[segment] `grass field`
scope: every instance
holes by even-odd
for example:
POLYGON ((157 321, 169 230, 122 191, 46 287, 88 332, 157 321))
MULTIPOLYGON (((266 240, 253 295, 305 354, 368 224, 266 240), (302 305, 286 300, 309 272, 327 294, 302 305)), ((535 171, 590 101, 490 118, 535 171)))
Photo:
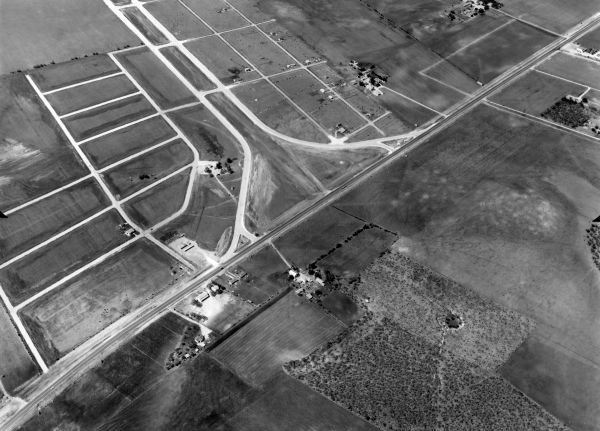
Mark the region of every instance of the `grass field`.
POLYGON ((600 49, 600 27, 595 27, 594 29, 588 32, 576 40, 578 44, 585 48, 600 49))
POLYGON ((135 45, 140 42, 103 3, 93 0, 58 0, 51 3, 40 3, 34 0, 25 0, 16 2, 8 0, 1 0, 0 5, 2 12, 0 19, 0 38, 3 42, 2 59, 0 66, 0 76, 13 71, 29 69, 38 64, 47 64, 53 61, 58 63, 97 52, 104 52, 130 45, 135 45))
POLYGON ((167 37, 157 28, 152 23, 142 12, 141 10, 136 7, 129 7, 120 10, 128 20, 153 44, 158 45, 167 43, 168 41, 167 37))
POLYGON ((254 65, 263 74, 268 75, 280 72, 285 71, 289 65, 295 64, 295 61, 271 40, 257 29, 253 27, 228 32, 223 35, 224 39, 232 45, 240 54, 254 65))
POLYGON ((185 195, 188 185, 191 168, 178 174, 127 202, 124 208, 133 220, 145 228, 149 228, 168 217, 180 209, 184 202, 185 195))
POLYGON ((261 29, 268 34, 270 38, 281 46, 300 62, 304 65, 307 60, 311 62, 320 57, 320 55, 297 36, 275 21, 271 21, 264 24, 260 25, 261 29))
POLYGON ((180 105, 193 102, 198 100, 150 50, 146 48, 141 48, 137 50, 128 51, 122 54, 118 54, 117 58, 127 70, 158 105, 162 109, 172 108, 180 105))
POLYGON ((583 93, 587 87, 549 76, 545 74, 532 70, 491 98, 492 101, 517 110, 534 115, 539 115, 544 112, 555 103, 567 95, 577 96, 583 93))
POLYGON ((199 20, 186 8, 177 0, 161 0, 161 1, 150 3, 144 6, 165 28, 179 40, 183 40, 212 34, 211 30, 199 20))
POLYGON ((392 92, 385 88, 382 95, 378 97, 381 104, 390 111, 397 121, 402 123, 408 130, 413 130, 419 126, 421 126, 439 115, 437 113, 404 97, 392 92))
POLYGON ((248 18, 252 22, 257 24, 275 18, 272 16, 268 13, 264 11, 265 8, 263 4, 261 4, 259 0, 233 0, 228 2, 235 7, 239 12, 248 18))
POLYGON ((182 140, 178 139, 173 142, 160 147, 141 156, 118 166, 104 173, 103 177, 107 185, 118 199, 122 199, 139 190, 162 178, 193 161, 193 154, 187 145, 182 140))
POLYGON ((268 126, 288 136, 313 142, 327 143, 328 140, 323 132, 301 113, 280 93, 266 80, 260 80, 252 83, 234 88, 234 93, 245 105, 249 107, 256 116, 268 126))
POLYGON ((218 32, 225 31, 249 25, 249 22, 233 9, 228 9, 224 0, 183 0, 183 3, 187 5, 191 10, 218 32))
POLYGON ((182 277, 182 271, 178 270, 179 264, 161 250, 146 240, 140 240, 119 253, 80 275, 20 310, 20 316, 31 335, 46 363, 51 364, 120 318, 137 308, 172 284, 178 277, 182 277), (178 274, 173 276, 172 271, 178 274))
POLYGON ((540 70, 581 84, 600 89, 600 66, 597 62, 559 52, 554 55, 536 68, 540 70))
POLYGON ((86 170, 64 135, 45 107, 41 103, 31 86, 21 74, 0 78, 0 128, 2 132, 2 139, 0 143, 0 199, 3 212, 11 209, 85 175, 86 170))
POLYGON ((248 64, 224 42, 216 36, 198 39, 187 43, 184 46, 196 57, 224 84, 228 85, 240 79, 245 81, 255 79, 261 77, 255 70, 247 71, 245 69, 252 69, 252 65, 248 64))
POLYGON ((85 219, 108 205, 108 200, 93 180, 86 180, 74 186, 24 208, 12 214, 0 224, 0 262, 4 262, 80 221, 85 219))
POLYGON ((77 141, 89 138, 136 120, 137 120, 155 113, 154 109, 144 96, 138 94, 119 101, 114 102, 67 117, 63 121, 75 140, 77 141))
MULTIPOLYGON (((393 115, 390 114, 378 120, 374 124, 387 136, 402 134, 407 132, 411 130, 410 129, 407 124, 398 119, 393 115)), ((377 134, 376 138, 378 138, 382 135, 377 134)))
POLYGON ((159 49, 160 51, 175 68, 193 85, 196 90, 204 91, 214 89, 215 85, 205 76, 203 72, 195 66, 189 58, 185 56, 181 50, 176 47, 170 46, 159 49))
POLYGON ((266 383, 268 379, 277 373, 285 362, 303 357, 341 332, 345 326, 309 302, 291 292, 261 313, 213 350, 211 354, 235 372, 246 381, 255 386, 260 386, 266 383))
POLYGON ((476 80, 459 70, 449 62, 444 61, 429 69, 424 72, 426 76, 427 76, 442 82, 456 89, 467 93, 471 93, 477 90, 480 87, 476 84, 476 80))
POLYGON ((45 247, 0 270, 0 283, 14 306, 23 301, 91 261, 126 241, 127 237, 119 232, 118 227, 123 221, 117 211, 113 210, 102 215, 45 247))
POLYGON ((87 142, 80 147, 96 168, 103 168, 143 150, 172 138, 177 134, 159 115, 148 119, 93 140, 87 142))
MULTIPOLYGON (((373 126, 368 126, 348 139, 347 142, 352 143, 361 141, 366 140, 377 139, 382 137, 382 134, 377 131, 373 126)), ((385 118, 377 121, 379 122, 386 119, 385 118)))
POLYGON ((62 115, 117 98, 132 93, 137 92, 137 87, 124 75, 118 75, 109 78, 53 93, 47 96, 48 100, 58 114, 62 115))

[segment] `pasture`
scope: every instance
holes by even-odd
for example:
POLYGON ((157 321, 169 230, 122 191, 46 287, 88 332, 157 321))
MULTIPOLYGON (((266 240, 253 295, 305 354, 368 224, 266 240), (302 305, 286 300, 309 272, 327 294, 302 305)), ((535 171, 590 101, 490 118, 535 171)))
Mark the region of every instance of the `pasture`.
POLYGON ((214 89, 215 87, 214 83, 207 78, 201 70, 197 68, 189 58, 183 54, 183 52, 177 47, 170 46, 159 49, 160 51, 165 57, 177 70, 182 75, 193 85, 196 90, 203 91, 214 89))
POLYGON ((583 85, 589 86, 600 90, 600 66, 598 62, 567 54, 562 52, 558 52, 550 57, 550 58, 537 67, 537 69, 565 79, 577 82, 583 85))
POLYGON ((211 30, 199 20, 184 6, 177 0, 162 0, 142 6, 149 12, 172 34, 179 40, 184 40, 212 34, 211 30))
POLYGON ((94 181, 90 179, 76 185, 26 207, 12 214, 0 223, 0 262, 4 262, 57 234, 69 227, 89 217, 109 205, 108 200, 94 181))
POLYGON ((118 227, 124 221, 114 209, 105 213, 52 243, 28 255, 5 268, 0 270, 0 283, 13 305, 19 304, 30 297, 105 253, 126 241, 127 237, 119 232, 118 227))
POLYGON ((186 5, 198 16, 216 31, 219 32, 226 31, 249 25, 249 22, 233 9, 227 7, 227 3, 222 0, 182 0, 185 5, 186 5))
POLYGON ((270 21, 259 26, 263 31, 267 33, 272 40, 277 43, 292 55, 296 59, 303 64, 307 62, 313 62, 321 56, 297 36, 276 21, 270 21))
POLYGON ((22 74, 0 77, 0 128, 2 132, 0 143, 0 192, 1 210, 5 212, 85 175, 87 171, 65 136, 48 111, 42 104, 32 87, 22 74))
POLYGON ((126 70, 131 74, 141 87, 145 90, 161 109, 168 109, 180 105, 197 101, 196 97, 181 82, 149 49, 145 48, 138 49, 125 52, 116 56, 126 70))
POLYGON ((121 9, 122 14, 143 34, 143 36, 151 43, 155 45, 161 45, 167 43, 168 41, 167 37, 145 16, 141 10, 136 7, 129 7, 121 9))

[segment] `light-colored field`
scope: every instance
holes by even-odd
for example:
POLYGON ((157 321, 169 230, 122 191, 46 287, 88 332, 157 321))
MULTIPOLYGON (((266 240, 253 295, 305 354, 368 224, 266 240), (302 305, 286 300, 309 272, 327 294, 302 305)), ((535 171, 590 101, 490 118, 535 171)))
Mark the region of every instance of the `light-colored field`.
POLYGON ((216 85, 205 76, 203 72, 196 67, 189 58, 185 56, 181 50, 178 47, 170 46, 169 47, 161 48, 160 51, 175 68, 193 85, 196 90, 204 91, 214 89, 216 85))
POLYGON ((137 7, 129 7, 121 10, 127 18, 151 43, 158 45, 163 44, 168 42, 168 40, 164 34, 157 28, 152 23, 137 7))
POLYGON ((163 26, 179 40, 183 40, 207 35, 213 32, 199 20, 186 8, 177 0, 163 0, 150 3, 144 6, 163 26))
POLYGON ((600 89, 600 63, 595 61, 582 58, 559 52, 537 67, 537 69, 581 84, 600 89))
POLYGON ((249 25, 249 22, 233 9, 227 7, 227 3, 222 0, 182 0, 191 10, 218 32, 225 31, 249 25))

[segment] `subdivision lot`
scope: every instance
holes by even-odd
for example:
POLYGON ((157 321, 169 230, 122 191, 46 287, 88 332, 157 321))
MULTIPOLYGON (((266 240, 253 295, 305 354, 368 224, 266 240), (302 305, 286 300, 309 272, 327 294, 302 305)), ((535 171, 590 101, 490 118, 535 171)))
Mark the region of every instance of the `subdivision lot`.
POLYGON ((255 386, 261 386, 280 369, 285 362, 303 357, 342 331, 345 326, 313 304, 290 292, 256 317, 213 350, 212 355, 229 368, 233 370, 246 381, 255 386))
POLYGON ((334 95, 323 88, 322 84, 318 81, 305 70, 299 70, 275 76, 270 80, 320 124, 333 135, 334 131, 338 124, 342 124, 345 129, 351 132, 365 124, 365 120, 363 119, 341 100, 334 95))
POLYGON ((568 95, 578 96, 588 89, 584 86, 557 78, 532 70, 491 98, 492 101, 517 110, 534 115, 539 115, 553 105, 562 98, 568 95))
POLYGON ((80 83, 89 80, 98 78, 116 73, 120 71, 119 67, 115 64, 109 56, 105 54, 101 54, 47 66, 42 68, 34 69, 30 73, 36 83, 43 92, 55 90, 66 86, 80 83))
POLYGON ((62 62, 96 52, 104 52, 138 44, 139 40, 131 32, 103 3, 95 0, 57 0, 51 3, 26 0, 15 2, 3 0, 0 6, 2 13, 0 17, 0 38, 3 42, 2 59, 0 63, 0 76, 13 71, 29 69, 36 65, 62 62))
POLYGON ((261 77, 256 71, 252 70, 252 66, 245 61, 224 42, 216 36, 210 36, 186 43, 185 47, 196 57, 224 84, 228 85, 241 80, 249 80, 261 77))
POLYGON ((4 262, 80 221, 85 219, 108 205, 108 200, 94 181, 90 179, 76 185, 26 207, 12 214, 0 223, 0 262, 4 262))
POLYGON ((588 32, 576 40, 576 43, 580 45, 585 48, 600 49, 600 27, 596 26, 594 29, 588 32))
POLYGON ((3 134, 0 143, 0 194, 1 210, 5 212, 35 198, 51 191, 85 175, 87 171, 65 136, 48 111, 42 104, 32 87, 22 74, 5 76, 0 80, 0 128, 3 134))
POLYGON ((187 145, 180 138, 174 141, 161 147, 103 173, 103 177, 107 185, 118 199, 122 199, 139 190, 162 178, 193 161, 193 154, 187 145))
MULTIPOLYGON (((393 115, 389 114, 373 123, 387 136, 396 135, 405 133, 411 130, 408 124, 398 119, 393 115)), ((380 135, 375 137, 380 137, 380 135)), ((413 125, 414 128, 414 122, 413 125)))
POLYGON ((295 65, 295 61, 278 46, 255 27, 250 27, 233 31, 223 34, 223 38, 233 46, 240 54, 254 65, 263 74, 268 75, 284 71, 295 65))
POLYGON ((155 116, 146 120, 139 122, 85 143, 80 147, 89 159, 96 169, 103 168, 130 156, 136 153, 172 138, 176 135, 175 131, 171 128, 163 118, 159 116, 155 116))
POLYGON ((439 115, 436 112, 411 100, 392 92, 385 88, 382 95, 378 97, 379 102, 392 113, 391 117, 395 117, 400 122, 409 130, 412 130, 426 123, 430 120, 439 115))
POLYGON ((184 202, 186 192, 188 185, 191 167, 130 200, 125 204, 124 209, 135 222, 145 228, 149 228, 170 216, 179 210, 184 202))
POLYGON ((72 112, 136 92, 138 88, 124 75, 118 75, 98 81, 63 90, 45 96, 58 114, 63 115, 72 112))
POLYGON ((80 275, 20 310, 20 316, 47 364, 51 364, 112 323, 136 308, 171 285, 177 278, 183 276, 179 263, 147 240, 140 240, 119 253, 80 275))
POLYGON ((565 79, 577 82, 581 84, 600 89, 600 63, 564 53, 558 52, 543 63, 537 67, 537 69, 565 79))
POLYGON ((555 37, 536 28, 520 22, 515 21, 459 52, 448 57, 447 60, 462 70, 470 77, 485 84, 492 80, 554 40, 555 37))
POLYGON ((136 7, 129 7, 120 10, 125 16, 152 44, 159 45, 167 43, 168 41, 167 37, 145 16, 141 10, 136 7))
POLYGON ((64 118, 63 122, 75 140, 78 141, 92 137, 137 120, 148 116, 156 112, 152 106, 143 95, 139 94, 95 108, 64 118))
POLYGON ((177 0, 163 0, 150 3, 144 6, 165 28, 179 40, 183 40, 212 34, 212 31, 177 0))
POLYGON ((0 308, 0 371, 1 375, 0 379, 4 388, 9 394, 13 394, 15 389, 30 379, 38 375, 39 370, 28 351, 3 305, 0 308))
POLYGON ((247 18, 254 23, 260 23, 275 18, 268 13, 264 11, 265 7, 263 5, 259 5, 259 0, 234 0, 228 2, 233 6, 242 14, 247 18))
POLYGON ((259 80, 249 84, 238 86, 233 89, 234 94, 262 121, 268 126, 283 134, 299 139, 314 142, 327 143, 328 139, 322 131, 309 119, 300 112, 279 92, 267 80, 259 80))
POLYGON ((177 70, 180 73, 193 85, 196 90, 202 91, 214 89, 216 87, 214 83, 207 78, 201 70, 196 67, 193 63, 178 47, 169 46, 160 49, 160 51, 177 70))
POLYGON ((261 29, 268 34, 271 39, 276 42, 292 55, 295 58, 303 64, 308 64, 313 62, 320 58, 320 55, 297 36, 291 32, 279 23, 275 21, 271 21, 260 25, 261 29))
POLYGON ((115 209, 103 214, 68 234, 0 270, 0 282, 5 292, 13 305, 17 305, 57 281, 91 261, 126 241, 127 237, 120 232, 118 226, 124 222, 115 209))
POLYGON ((196 101, 197 99, 171 71, 147 47, 129 51, 117 55, 116 57, 144 90, 146 90, 150 96, 158 105, 162 109, 172 108, 176 106, 196 101))
MULTIPOLYGON (((372 126, 368 126, 354 135, 349 138, 346 142, 351 143, 380 138, 383 136, 379 131, 372 126)), ((380 127, 377 123, 389 116, 389 115, 375 123, 380 127)))
POLYGON ((240 14, 228 6, 226 2, 222 0, 181 0, 186 5, 198 16, 203 20, 217 32, 225 31, 245 26, 251 24, 246 20, 240 14))

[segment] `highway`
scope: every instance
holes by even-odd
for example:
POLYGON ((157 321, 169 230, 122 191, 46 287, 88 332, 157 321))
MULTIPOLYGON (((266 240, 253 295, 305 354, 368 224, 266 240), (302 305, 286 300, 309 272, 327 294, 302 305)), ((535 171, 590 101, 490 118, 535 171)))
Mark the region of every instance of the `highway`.
MULTIPOLYGON (((417 138, 390 154, 381 159, 364 171, 359 173, 325 196, 257 240, 213 270, 197 275, 176 291, 171 290, 157 297, 152 301, 114 324, 114 328, 105 334, 95 337, 92 342, 86 343, 77 355, 69 355, 51 367, 49 371, 27 386, 24 392, 29 403, 0 425, 2 429, 15 429, 33 415, 37 413, 38 406, 50 402, 54 396, 102 358, 108 354, 156 319, 199 286, 213 278, 223 271, 238 264, 270 242, 306 220, 320 210, 331 204, 351 189, 379 173, 396 161, 424 143, 430 138, 454 123, 488 96, 510 84, 533 66, 542 61, 555 50, 577 38, 599 22, 600 17, 593 16, 561 38, 548 45, 483 87, 468 99, 449 111, 446 117, 439 120, 417 138)), ((364 142, 369 143, 394 140, 394 137, 364 142)))

